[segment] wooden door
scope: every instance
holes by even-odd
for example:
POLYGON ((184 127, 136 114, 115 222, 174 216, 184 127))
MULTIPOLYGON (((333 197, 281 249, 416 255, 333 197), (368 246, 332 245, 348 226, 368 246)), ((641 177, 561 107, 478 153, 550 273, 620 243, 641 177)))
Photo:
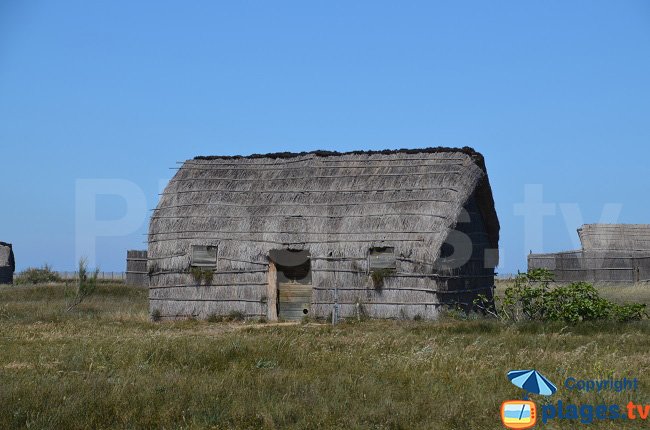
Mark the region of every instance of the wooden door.
POLYGON ((311 284, 304 284, 293 282, 282 282, 278 284, 278 313, 280 319, 289 320, 301 320, 304 316, 309 316, 312 297, 312 288, 311 284))

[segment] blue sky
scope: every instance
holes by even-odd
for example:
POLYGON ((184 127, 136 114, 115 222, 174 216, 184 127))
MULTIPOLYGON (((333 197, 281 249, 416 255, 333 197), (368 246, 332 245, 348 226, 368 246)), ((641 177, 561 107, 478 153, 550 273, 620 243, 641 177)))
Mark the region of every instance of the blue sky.
MULTIPOLYGON (((169 179, 176 162, 198 155, 325 149, 340 150, 438 146, 472 146, 485 155, 502 227, 502 274, 525 268, 527 247, 524 217, 516 214, 516 204, 523 202, 527 184, 541 184, 545 202, 553 206, 555 214, 544 217, 536 252, 575 248, 575 230, 581 222, 598 222, 607 203, 609 221, 650 223, 647 166, 650 159, 650 3, 646 1, 532 1, 384 2, 380 1, 328 2, 114 1, 106 2, 1 0, 0 5, 0 184, 0 240, 14 242, 18 269, 48 263, 63 271, 75 267, 75 190, 79 179, 118 179, 132 182, 143 190, 148 208, 156 207, 160 182, 169 179)), ((96 240, 96 262, 103 270, 124 271, 125 249, 145 247, 146 213, 140 213, 136 232, 96 240)), ((96 199, 97 217, 103 220, 119 219, 130 211, 125 201, 113 195, 96 199)))

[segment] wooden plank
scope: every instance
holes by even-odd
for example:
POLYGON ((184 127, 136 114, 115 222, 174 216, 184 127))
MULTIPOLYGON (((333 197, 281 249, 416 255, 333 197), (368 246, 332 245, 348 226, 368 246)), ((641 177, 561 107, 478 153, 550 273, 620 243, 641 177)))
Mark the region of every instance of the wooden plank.
POLYGON ((278 283, 279 317, 286 320, 299 320, 308 315, 310 311, 312 296, 312 289, 311 285, 291 283, 278 283))
POLYGON ((269 321, 278 321, 277 289, 277 270, 275 265, 271 260, 268 267, 267 284, 267 299, 268 303, 267 310, 267 317, 269 321))

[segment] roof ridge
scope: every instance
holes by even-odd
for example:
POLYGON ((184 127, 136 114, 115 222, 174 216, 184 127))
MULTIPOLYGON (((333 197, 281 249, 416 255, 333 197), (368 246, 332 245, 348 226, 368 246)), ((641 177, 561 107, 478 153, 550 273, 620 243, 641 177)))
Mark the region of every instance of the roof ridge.
POLYGON ((480 163, 483 159, 483 156, 472 148, 467 146, 462 148, 442 147, 412 148, 408 149, 405 148, 392 150, 391 149, 377 150, 358 150, 343 152, 324 150, 317 150, 305 152, 279 152, 262 154, 238 155, 224 155, 202 156, 194 157, 194 160, 208 160, 231 159, 247 159, 270 158, 276 159, 281 158, 293 158, 302 156, 313 155, 319 157, 324 157, 350 155, 388 155, 402 153, 408 154, 431 153, 463 153, 470 156, 480 163))

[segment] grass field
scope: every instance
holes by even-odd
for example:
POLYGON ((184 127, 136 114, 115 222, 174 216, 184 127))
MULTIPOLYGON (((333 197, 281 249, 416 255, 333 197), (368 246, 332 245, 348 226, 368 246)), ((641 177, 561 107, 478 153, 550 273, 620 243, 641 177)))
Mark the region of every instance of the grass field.
MULTIPOLYGON (((591 394, 570 392, 561 386, 552 401, 625 404, 629 401, 650 403, 650 323, 562 325, 525 324, 506 326, 487 320, 397 321, 374 321, 346 323, 334 327, 319 324, 271 325, 244 323, 213 323, 193 321, 154 323, 148 321, 146 291, 115 285, 101 285, 96 294, 71 312, 65 312, 64 286, 0 287, 0 428, 61 429, 155 428, 176 429, 224 428, 271 428, 500 429, 499 408, 502 401, 521 398, 523 392, 507 381, 507 370, 537 368, 559 386, 569 376, 580 378, 639 377, 639 392, 591 394)), ((649 301, 650 295, 645 287, 621 287, 618 292, 604 289, 611 299, 649 301)), ((650 421, 595 421, 589 428, 618 429, 648 428, 650 421)), ((571 429, 583 427, 575 422, 554 420, 538 428, 571 429)))

